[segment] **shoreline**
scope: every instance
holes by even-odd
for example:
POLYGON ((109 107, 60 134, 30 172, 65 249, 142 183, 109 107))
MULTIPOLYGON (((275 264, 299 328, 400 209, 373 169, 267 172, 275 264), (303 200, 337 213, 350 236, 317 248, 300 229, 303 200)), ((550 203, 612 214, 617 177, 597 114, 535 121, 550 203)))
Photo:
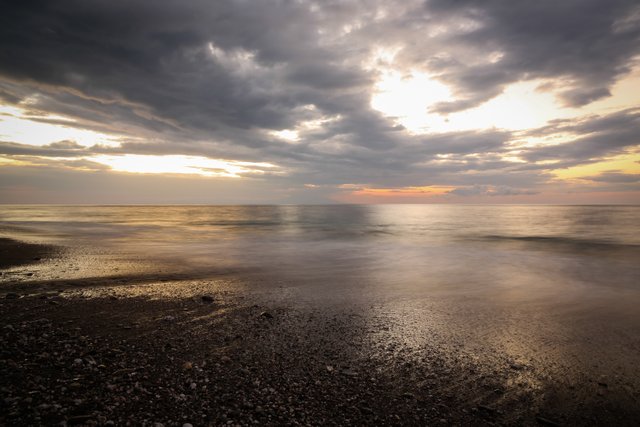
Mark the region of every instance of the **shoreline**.
POLYGON ((569 379, 550 376, 544 360, 522 363, 502 354, 491 355, 464 351, 446 337, 434 337, 413 348, 392 332, 399 327, 386 315, 371 316, 370 307, 295 307, 281 301, 269 301, 223 284, 224 279, 173 275, 124 275, 93 279, 24 281, 0 284, 0 316, 2 320, 0 362, 1 387, 0 424, 15 425, 141 425, 253 425, 635 425, 640 418, 638 378, 629 378, 627 382, 612 378, 601 378, 597 368, 569 379), (167 294, 167 289, 189 289, 183 293, 167 294))

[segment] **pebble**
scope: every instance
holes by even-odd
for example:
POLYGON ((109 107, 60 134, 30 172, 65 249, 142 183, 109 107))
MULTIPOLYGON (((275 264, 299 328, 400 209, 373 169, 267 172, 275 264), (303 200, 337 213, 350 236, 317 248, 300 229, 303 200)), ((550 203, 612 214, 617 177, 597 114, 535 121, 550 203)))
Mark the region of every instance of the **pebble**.
MULTIPOLYGON (((26 382, 13 381, 0 387, 1 401, 13 418, 7 425, 43 425, 54 419, 70 425, 122 425, 139 423, 155 427, 165 427, 163 423, 152 421, 160 418, 168 426, 193 426, 189 419, 200 425, 307 425, 315 421, 319 424, 368 425, 410 424, 467 425, 473 415, 480 415, 488 424, 499 416, 504 405, 491 394, 486 402, 496 406, 473 405, 468 411, 447 408, 460 404, 456 399, 440 395, 439 387, 447 382, 444 366, 430 360, 406 362, 412 354, 402 355, 400 347, 394 347, 393 360, 401 360, 402 373, 422 375, 420 388, 412 382, 388 382, 377 372, 378 362, 353 360, 342 349, 361 344, 356 335, 355 342, 332 341, 312 334, 289 335, 290 315, 279 311, 239 310, 238 317, 216 318, 215 327, 207 328, 189 321, 190 314, 178 315, 181 321, 179 334, 168 334, 156 325, 157 333, 134 339, 110 336, 107 332, 75 327, 83 317, 60 317, 59 312, 28 296, 19 303, 37 304, 38 311, 22 316, 11 314, 19 320, 0 328, 0 338, 11 348, 0 351, 0 374, 25 373, 26 382), (230 337, 244 335, 244 341, 237 346, 230 337), (45 362, 56 368, 46 372, 38 367, 45 362), (275 316, 288 321, 282 323, 265 321, 275 316), (418 372, 423 362, 429 371, 418 372), (313 404, 332 405, 326 410, 313 404)), ((176 318, 165 313, 179 313, 180 306, 169 306, 169 310, 149 315, 157 321, 176 318)), ((154 328, 146 322, 136 323, 139 317, 123 317, 117 321, 127 321, 137 329, 154 328)), ((525 412, 528 422, 556 425, 553 421, 525 412)), ((615 380, 602 377, 590 381, 602 383, 596 390, 606 391, 605 384, 617 385, 615 380)), ((339 335, 344 325, 335 320, 329 327, 339 335)), ((501 360, 495 370, 508 370, 511 362, 501 360)), ((492 381, 488 392, 503 393, 492 381)), ((120 310, 121 304, 107 304, 109 309, 120 310)), ((64 306, 73 308, 73 301, 64 299, 64 306)), ((187 300, 191 307, 202 297, 187 300)), ((6 309, 15 309, 15 303, 5 303, 6 309)), ((533 365, 522 369, 533 370, 533 365)))
POLYGON ((555 426, 559 426, 559 424, 554 421, 551 420, 543 417, 541 416, 537 416, 536 419, 540 424, 546 425, 554 427, 555 426))

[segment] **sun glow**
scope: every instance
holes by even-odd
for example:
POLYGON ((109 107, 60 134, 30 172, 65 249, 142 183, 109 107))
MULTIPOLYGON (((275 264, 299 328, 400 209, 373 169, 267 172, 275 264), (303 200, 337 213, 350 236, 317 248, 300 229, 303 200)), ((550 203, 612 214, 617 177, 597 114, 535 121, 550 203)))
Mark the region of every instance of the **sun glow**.
POLYGON ((54 115, 34 115, 22 108, 0 105, 0 139, 7 141, 24 144, 40 146, 49 144, 56 141, 67 140, 74 141, 83 146, 89 146, 99 144, 107 146, 119 146, 119 137, 86 129, 77 128, 77 122, 70 118, 54 115), (54 121, 54 123, 46 121, 54 121))
POLYGON ((425 133, 440 127, 445 121, 435 115, 427 114, 427 108, 439 102, 451 100, 451 94, 448 88, 443 84, 422 73, 413 73, 408 76, 404 76, 397 72, 387 72, 377 84, 371 102, 371 107, 390 117, 395 117, 397 121, 413 133, 425 133))
POLYGON ((613 157, 605 161, 563 169, 558 169, 552 171, 557 178, 565 180, 574 179, 585 177, 594 176, 604 172, 615 171, 627 174, 640 174, 640 153, 632 155, 626 154, 613 157))
POLYGON ((355 203, 421 203, 440 202, 445 200, 443 197, 456 188, 452 186, 415 186, 392 188, 380 188, 357 185, 358 184, 344 184, 338 187, 343 191, 333 196, 333 199, 340 202, 355 203))
POLYGON ((126 154, 117 156, 111 155, 100 155, 86 159, 98 163, 103 164, 115 171, 145 174, 181 174, 198 175, 210 177, 219 177, 238 178, 249 175, 262 175, 266 173, 276 173, 280 171, 276 165, 269 163, 256 163, 214 159, 198 156, 174 155, 140 155, 126 154))
POLYGON ((297 130, 285 129, 286 130, 274 131, 269 132, 274 136, 282 140, 284 140, 288 142, 295 142, 299 141, 300 138, 299 133, 297 130))
POLYGON ((538 80, 516 83, 508 86, 502 94, 474 108, 448 114, 441 114, 431 111, 438 103, 454 101, 453 93, 446 85, 423 73, 413 72, 408 75, 403 75, 397 72, 388 72, 378 83, 370 105, 387 116, 392 117, 412 133, 421 134, 496 128, 511 130, 520 130, 543 126, 548 120, 574 116, 575 112, 558 105, 554 95, 549 92, 540 92, 539 87, 545 82, 538 80))
POLYGON ((362 188, 352 193, 355 195, 369 195, 389 197, 405 196, 418 197, 441 195, 445 194, 455 188, 450 186, 422 186, 418 187, 412 186, 414 187, 388 188, 362 188))

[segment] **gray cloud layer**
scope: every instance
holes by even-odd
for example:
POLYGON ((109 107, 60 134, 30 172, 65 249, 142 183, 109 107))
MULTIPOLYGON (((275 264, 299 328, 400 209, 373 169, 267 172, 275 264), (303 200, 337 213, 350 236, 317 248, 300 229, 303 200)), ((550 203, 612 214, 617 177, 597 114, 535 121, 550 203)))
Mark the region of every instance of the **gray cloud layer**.
MULTIPOLYGON (((424 69, 453 87, 457 100, 437 105, 434 111, 449 112, 473 107, 501 93, 506 84, 533 78, 554 79, 563 102, 576 107, 608 95, 612 85, 630 69, 640 46, 640 11, 635 0, 589 0, 518 2, 492 1, 409 1, 396 4, 380 1, 205 1, 119 2, 90 0, 32 1, 8 1, 0 15, 0 101, 76 118, 80 127, 122 135, 129 140, 110 152, 149 154, 189 154, 248 161, 269 161, 287 168, 289 176, 272 178, 293 183, 335 184, 364 183, 375 186, 456 185, 486 193, 487 186, 526 195, 550 178, 535 162, 555 159, 567 167, 638 147, 638 110, 632 110, 576 122, 556 123, 530 133, 546 134, 572 132, 576 139, 561 145, 520 151, 527 164, 505 162, 499 157, 510 150, 511 133, 498 130, 471 131, 428 136, 411 135, 370 107, 371 90, 378 76, 375 67, 365 66, 378 48, 397 49, 396 67, 424 69), (296 127, 300 121, 332 118, 318 129, 302 132, 300 142, 289 145, 268 132, 296 127)), ((101 146, 83 149, 69 145, 32 148, 4 142, 0 146, 2 154, 71 157, 110 150, 101 146)))

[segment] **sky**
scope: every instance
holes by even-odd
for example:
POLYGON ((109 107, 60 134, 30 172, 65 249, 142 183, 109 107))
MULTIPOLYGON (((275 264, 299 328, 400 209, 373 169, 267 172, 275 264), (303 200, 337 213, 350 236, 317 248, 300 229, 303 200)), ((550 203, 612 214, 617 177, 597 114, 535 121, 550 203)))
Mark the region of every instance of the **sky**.
POLYGON ((473 203, 640 204, 640 5, 636 0, 490 1, 277 0, 159 1, 64 0, 50 1, 8 0, 0 15, 0 203, 177 204, 402 203, 473 203))

